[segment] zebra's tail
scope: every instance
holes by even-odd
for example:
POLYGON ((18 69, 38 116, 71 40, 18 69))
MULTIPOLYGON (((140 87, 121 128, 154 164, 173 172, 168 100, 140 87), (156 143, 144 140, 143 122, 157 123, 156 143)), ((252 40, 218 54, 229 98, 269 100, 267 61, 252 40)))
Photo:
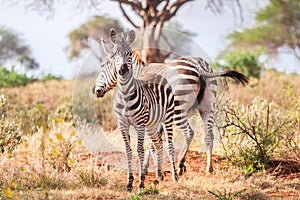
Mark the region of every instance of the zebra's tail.
POLYGON ((243 74, 235 70, 230 69, 219 72, 211 72, 213 73, 207 72, 202 72, 201 76, 202 75, 208 78, 219 77, 219 76, 224 77, 228 77, 233 79, 238 82, 242 83, 244 86, 248 84, 249 83, 249 79, 243 74))

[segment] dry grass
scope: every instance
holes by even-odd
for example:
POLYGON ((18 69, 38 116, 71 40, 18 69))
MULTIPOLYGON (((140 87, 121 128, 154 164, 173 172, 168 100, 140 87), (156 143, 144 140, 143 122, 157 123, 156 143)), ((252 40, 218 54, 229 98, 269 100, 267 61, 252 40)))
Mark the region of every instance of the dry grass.
MULTIPOLYGON (((55 124, 47 130, 40 129, 32 136, 27 135, 23 139, 23 143, 11 154, 0 155, 0 199, 109 199, 130 199, 135 196, 144 199, 211 199, 215 198, 207 191, 234 193, 246 189, 237 199, 298 199, 300 188, 300 178, 299 174, 280 176, 264 171, 256 173, 251 176, 244 175, 242 170, 224 166, 221 158, 214 161, 215 170, 213 174, 207 175, 203 172, 205 168, 205 159, 192 152, 188 155, 188 172, 182 176, 177 184, 173 183, 168 172, 166 180, 158 184, 159 194, 137 194, 137 174, 135 174, 134 193, 125 193, 126 181, 126 171, 102 166, 92 156, 82 160, 82 155, 89 155, 80 139, 74 136, 75 130, 72 123, 63 121, 55 124), (71 142, 73 145, 67 158, 63 153, 71 142), (68 162, 66 167, 64 161, 68 162)), ((24 87, 2 89, 8 97, 8 101, 12 104, 21 105, 34 105, 41 102, 49 109, 56 107, 63 98, 72 96, 73 87, 73 81, 50 81, 43 83, 34 83, 24 87)), ((256 96, 262 96, 269 100, 279 101, 280 88, 286 88, 287 84, 291 84, 296 93, 300 95, 299 76, 274 74, 268 72, 260 81, 246 88, 233 85, 227 93, 228 96, 242 103, 247 104, 256 96)), ((198 150, 201 146, 199 134, 193 143, 193 147, 198 150)), ((149 187, 151 177, 146 177, 147 187, 149 187)))
POLYGON ((284 95, 283 90, 288 89, 290 85, 296 94, 300 95, 300 86, 299 75, 288 75, 277 72, 271 71, 266 71, 262 76, 260 80, 255 79, 251 79, 249 86, 245 87, 238 85, 230 83, 228 92, 226 90, 226 96, 240 103, 249 105, 255 97, 260 97, 265 99, 270 102, 271 101, 275 102, 280 103, 284 95))

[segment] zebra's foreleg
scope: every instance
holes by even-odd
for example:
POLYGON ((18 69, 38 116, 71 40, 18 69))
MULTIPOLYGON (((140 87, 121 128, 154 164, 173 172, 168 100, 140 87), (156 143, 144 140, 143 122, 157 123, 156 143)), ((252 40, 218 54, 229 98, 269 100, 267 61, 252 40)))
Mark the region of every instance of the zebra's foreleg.
POLYGON ((181 131, 183 133, 184 139, 183 146, 180 152, 178 157, 179 161, 178 168, 178 173, 179 175, 183 175, 186 171, 186 168, 184 164, 185 162, 187 153, 190 145, 194 136, 194 132, 191 128, 186 118, 185 121, 182 125, 179 125, 178 127, 181 131))
POLYGON ((213 171, 212 162, 212 154, 214 137, 213 130, 213 126, 214 120, 213 111, 205 111, 207 112, 202 112, 200 113, 203 121, 204 127, 205 136, 204 140, 206 145, 207 151, 207 163, 206 172, 210 173, 213 171))
POLYGON ((132 167, 132 149, 130 145, 130 136, 128 131, 129 130, 123 127, 121 130, 123 139, 124 141, 126 152, 127 157, 128 171, 128 183, 126 189, 127 192, 131 192, 132 190, 132 186, 134 178, 133 176, 132 167))
POLYGON ((145 187, 144 185, 145 175, 143 167, 144 159, 144 142, 145 132, 145 128, 141 126, 137 127, 135 127, 137 134, 138 141, 137 148, 137 152, 139 160, 139 189, 143 189, 145 187))

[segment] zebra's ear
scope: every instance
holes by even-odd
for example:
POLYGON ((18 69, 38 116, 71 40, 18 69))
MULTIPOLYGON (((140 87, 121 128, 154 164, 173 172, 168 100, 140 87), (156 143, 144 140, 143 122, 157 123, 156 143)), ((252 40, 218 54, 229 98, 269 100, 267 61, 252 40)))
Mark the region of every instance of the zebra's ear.
POLYGON ((110 39, 113 44, 116 44, 117 42, 117 38, 118 40, 117 35, 117 31, 116 33, 115 29, 111 28, 109 34, 110 39))
POLYGON ((126 39, 130 44, 135 40, 136 34, 134 30, 130 30, 127 35, 127 38, 126 39))

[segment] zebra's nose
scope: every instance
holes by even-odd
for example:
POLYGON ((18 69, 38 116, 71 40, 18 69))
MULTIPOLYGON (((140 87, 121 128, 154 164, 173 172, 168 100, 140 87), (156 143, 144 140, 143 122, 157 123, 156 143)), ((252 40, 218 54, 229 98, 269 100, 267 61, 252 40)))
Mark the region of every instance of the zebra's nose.
POLYGON ((103 91, 99 89, 98 88, 95 92, 95 96, 98 97, 103 97, 104 95, 103 91))
POLYGON ((119 72, 120 75, 124 75, 127 71, 128 73, 128 66, 125 62, 123 65, 121 65, 119 72))

